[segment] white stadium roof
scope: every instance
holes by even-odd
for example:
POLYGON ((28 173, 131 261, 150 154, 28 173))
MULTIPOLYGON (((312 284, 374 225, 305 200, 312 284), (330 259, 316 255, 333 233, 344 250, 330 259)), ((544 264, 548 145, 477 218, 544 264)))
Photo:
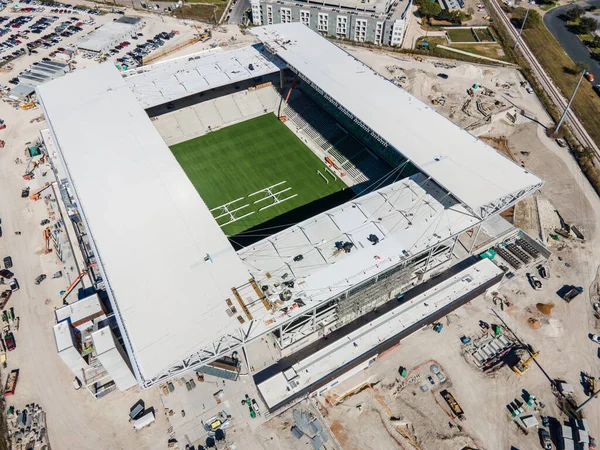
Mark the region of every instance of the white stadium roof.
POLYGON ((501 199, 540 187, 542 183, 540 179, 501 155, 492 148, 439 114, 430 107, 379 75, 370 68, 301 23, 291 23, 254 28, 250 29, 271 51, 287 63, 289 67, 318 87, 353 116, 366 125, 427 174, 478 214, 485 215, 482 211, 501 199))
POLYGON ((147 379, 155 375, 180 356, 191 354, 197 346, 211 342, 215 337, 239 328, 239 322, 226 314, 225 299, 232 296, 231 288, 248 282, 249 274, 195 189, 116 68, 111 64, 102 64, 83 70, 79 70, 39 87, 38 92, 45 115, 65 166, 95 248, 111 298, 126 331, 129 345, 142 378, 147 379), (204 261, 208 253, 213 261, 204 261))
MULTIPOLYGON (((258 29, 257 34, 268 42, 284 31, 293 42, 277 47, 281 58, 316 83, 347 110, 377 132, 425 172, 356 199, 271 236, 236 253, 143 108, 237 81, 228 75, 225 60, 241 66, 261 54, 256 47, 207 54, 191 61, 185 58, 152 66, 142 74, 124 78, 111 63, 76 71, 36 88, 55 146, 76 199, 130 355, 133 356, 137 381, 147 385, 166 374, 177 373, 180 361, 198 354, 222 337, 251 331, 254 337, 304 312, 302 308, 268 310, 248 281, 253 275, 259 283, 266 278, 285 280, 288 271, 297 282, 293 294, 312 306, 481 222, 461 202, 474 210, 516 191, 521 198, 542 182, 424 105, 304 26, 290 24, 258 29), (227 302, 235 286, 247 307, 244 318, 255 318, 240 325, 237 315, 228 314, 227 302), (336 241, 352 242, 355 248, 349 253, 333 253, 336 241), (369 233, 381 239, 378 245, 370 245, 369 233), (305 258, 299 262, 292 259, 300 253, 305 258), (213 79, 217 67, 221 74, 213 79), (201 80, 211 80, 208 87, 201 80)), ((226 346, 219 343, 213 349, 216 354, 226 346)), ((245 73, 243 77, 252 78, 258 73, 245 73)), ((274 69, 266 63, 264 70, 274 69)))
POLYGON ((226 51, 215 49, 127 71, 123 75, 139 102, 144 108, 148 108, 195 94, 242 81, 278 72, 281 68, 270 60, 256 46, 252 46, 226 51))

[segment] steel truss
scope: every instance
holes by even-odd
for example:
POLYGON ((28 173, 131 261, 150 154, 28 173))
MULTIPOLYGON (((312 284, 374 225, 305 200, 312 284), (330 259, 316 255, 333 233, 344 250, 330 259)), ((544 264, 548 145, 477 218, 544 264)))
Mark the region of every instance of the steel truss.
POLYGON ((179 361, 154 377, 143 382, 143 387, 148 388, 156 384, 167 380, 186 372, 207 364, 240 348, 248 342, 248 333, 245 333, 242 329, 238 329, 234 334, 227 334, 220 337, 213 342, 190 356, 179 361))

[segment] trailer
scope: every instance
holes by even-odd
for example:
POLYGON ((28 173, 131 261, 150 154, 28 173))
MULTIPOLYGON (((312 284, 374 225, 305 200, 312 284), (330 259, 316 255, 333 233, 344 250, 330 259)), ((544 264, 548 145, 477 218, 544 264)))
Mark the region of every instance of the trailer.
POLYGON ((138 431, 143 428, 152 424, 155 420, 155 415, 153 410, 151 410, 145 414, 138 419, 133 422, 133 426, 136 431, 138 431))
POLYGON ((583 288, 579 286, 564 286, 561 290, 561 297, 568 303, 572 301, 572 300, 583 292, 583 288))
POLYGON ((444 399, 452 411, 460 420, 464 420, 464 412, 462 408, 458 403, 450 392, 446 390, 444 390, 439 393, 444 399))
POLYGON ((4 391, 4 395, 5 397, 14 395, 19 375, 19 369, 15 369, 10 372, 10 373, 7 379, 4 391))

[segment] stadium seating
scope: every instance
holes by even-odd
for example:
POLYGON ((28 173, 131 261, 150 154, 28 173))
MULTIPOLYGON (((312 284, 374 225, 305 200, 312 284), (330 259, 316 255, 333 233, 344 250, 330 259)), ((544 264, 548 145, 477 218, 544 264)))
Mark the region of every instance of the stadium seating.
POLYGON ((363 144, 341 127, 335 119, 308 96, 295 93, 285 107, 282 113, 296 126, 297 131, 301 131, 335 160, 357 184, 379 179, 385 175, 390 169, 388 165, 370 152, 363 144))

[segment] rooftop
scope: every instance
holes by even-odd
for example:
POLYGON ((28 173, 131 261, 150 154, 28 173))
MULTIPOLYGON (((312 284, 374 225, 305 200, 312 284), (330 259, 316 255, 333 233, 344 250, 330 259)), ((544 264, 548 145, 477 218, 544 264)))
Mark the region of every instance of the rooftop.
POLYGON ((410 94, 379 75, 370 68, 301 23, 291 23, 252 28, 252 32, 260 39, 271 52, 283 60, 305 80, 315 85, 348 113, 351 118, 365 125, 423 171, 482 218, 496 211, 496 205, 531 192, 540 187, 542 182, 539 178, 514 163, 474 136, 465 131, 410 94))
POLYGON ((312 385, 338 369, 347 365, 354 361, 366 352, 414 325, 494 278, 502 274, 502 270, 489 260, 484 259, 426 291, 407 301, 402 305, 376 318, 370 322, 352 331, 342 339, 337 340, 263 381, 257 380, 257 386, 263 398, 270 409, 274 409, 296 393, 312 385))
POLYGON ((101 26, 82 38, 77 45, 80 49, 98 52, 104 51, 105 47, 108 45, 116 45, 115 39, 119 39, 123 38, 134 31, 135 27, 132 23, 126 22, 112 21, 101 26))
MULTIPOLYGON (((312 306, 348 289, 375 275, 440 243, 474 226, 481 221, 438 186, 422 174, 418 174, 334 208, 238 251, 239 255, 257 282, 271 287, 269 292, 274 299, 278 298, 281 291, 289 289, 294 299, 300 298, 305 305, 312 306), (336 249, 335 242, 350 242, 354 245, 349 253, 336 249), (375 246, 368 238, 373 234, 380 240, 375 246), (283 283, 294 280, 293 288, 286 287, 283 283), (299 261, 294 260, 299 254, 303 258, 299 261)), ((305 310, 301 306, 281 318, 287 320, 297 314, 302 314, 305 310)), ((268 317, 267 324, 277 323, 277 318, 268 317)), ((265 325, 257 324, 258 329, 265 325)))
POLYGON ((108 292, 118 318, 126 331, 126 342, 135 357, 139 378, 149 379, 180 356, 191 354, 200 345, 208 343, 221 334, 239 328, 239 323, 227 315, 225 299, 232 296, 231 288, 248 282, 249 274, 202 200, 116 68, 111 64, 101 64, 88 69, 76 71, 39 87, 38 94, 55 143, 80 207, 87 230, 92 239, 103 277, 110 286, 108 292))
POLYGON ((123 72, 123 76, 141 105, 145 108, 149 108, 195 94, 242 81, 270 74, 279 71, 282 65, 268 59, 262 51, 262 44, 254 46, 225 51, 214 49, 123 72))

